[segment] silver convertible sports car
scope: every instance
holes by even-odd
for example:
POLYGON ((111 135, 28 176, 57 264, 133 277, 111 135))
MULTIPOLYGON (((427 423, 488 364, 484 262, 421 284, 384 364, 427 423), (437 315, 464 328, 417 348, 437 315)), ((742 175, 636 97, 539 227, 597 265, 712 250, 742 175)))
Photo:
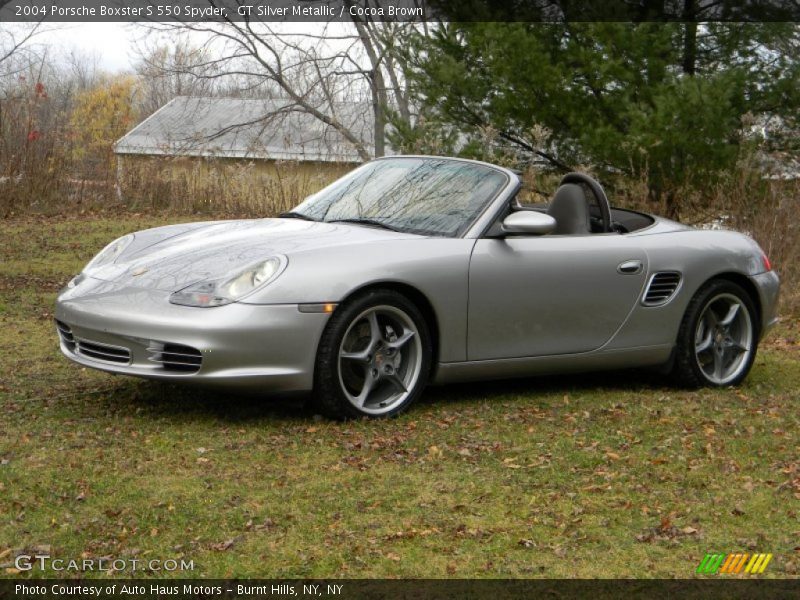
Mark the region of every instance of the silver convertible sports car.
POLYGON ((779 279, 756 242, 737 232, 696 229, 657 217, 611 207, 597 181, 578 172, 566 175, 549 203, 541 206, 519 204, 520 179, 515 172, 487 163, 440 157, 401 156, 374 160, 358 168, 277 218, 181 224, 131 233, 109 244, 59 293, 55 318, 62 352, 76 363, 110 372, 165 380, 253 387, 268 392, 312 391, 320 411, 335 417, 388 416, 404 411, 430 383, 657 365, 685 386, 725 386, 738 384, 752 367, 760 338, 775 321, 779 279))

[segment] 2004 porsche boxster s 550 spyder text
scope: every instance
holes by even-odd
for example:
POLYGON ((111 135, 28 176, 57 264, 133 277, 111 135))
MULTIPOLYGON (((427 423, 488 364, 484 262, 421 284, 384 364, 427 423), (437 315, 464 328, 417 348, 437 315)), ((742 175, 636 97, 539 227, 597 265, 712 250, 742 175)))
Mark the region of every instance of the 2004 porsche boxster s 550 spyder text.
POLYGON ((517 198, 522 183, 514 171, 485 163, 441 157, 395 156, 366 163, 277 218, 182 224, 132 233, 107 245, 59 295, 55 311, 61 351, 76 363, 111 372, 165 380, 246 385, 268 391, 312 391, 321 410, 332 416, 389 416, 405 410, 429 383, 508 377, 557 372, 660 365, 683 385, 734 386, 747 375, 764 332, 775 322, 779 281, 762 249, 747 236, 729 231, 696 229, 662 218, 611 207, 597 181, 580 173, 566 174, 551 200, 543 205, 522 205, 517 198))

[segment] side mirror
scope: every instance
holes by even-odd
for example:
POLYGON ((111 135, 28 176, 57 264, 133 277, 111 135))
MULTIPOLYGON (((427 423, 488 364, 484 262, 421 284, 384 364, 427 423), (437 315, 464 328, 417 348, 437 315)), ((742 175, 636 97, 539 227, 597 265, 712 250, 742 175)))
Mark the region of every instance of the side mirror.
POLYGON ((504 219, 502 223, 502 231, 507 234, 545 235, 553 232, 556 227, 556 222, 554 218, 544 213, 526 210, 513 212, 504 219))

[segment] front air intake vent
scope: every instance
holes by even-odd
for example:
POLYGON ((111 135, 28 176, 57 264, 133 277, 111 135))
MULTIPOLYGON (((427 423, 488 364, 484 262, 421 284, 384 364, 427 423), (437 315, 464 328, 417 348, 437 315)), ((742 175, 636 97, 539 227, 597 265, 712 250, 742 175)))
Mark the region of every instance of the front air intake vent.
POLYGON ((76 339, 76 349, 77 353, 87 358, 100 361, 122 364, 126 364, 130 363, 130 353, 129 349, 88 340, 76 339))
POLYGON ((202 365, 202 354, 198 349, 180 344, 154 342, 146 349, 150 355, 149 360, 160 364, 164 370, 173 372, 194 373, 198 371, 202 365))
POLYGON ((672 298, 680 284, 681 280, 681 274, 677 272, 672 271, 655 273, 651 278, 643 297, 642 303, 647 306, 656 306, 665 304, 672 298))
POLYGON ((69 350, 73 352, 75 351, 76 343, 70 327, 61 321, 55 320, 56 327, 60 337, 65 347, 69 350))

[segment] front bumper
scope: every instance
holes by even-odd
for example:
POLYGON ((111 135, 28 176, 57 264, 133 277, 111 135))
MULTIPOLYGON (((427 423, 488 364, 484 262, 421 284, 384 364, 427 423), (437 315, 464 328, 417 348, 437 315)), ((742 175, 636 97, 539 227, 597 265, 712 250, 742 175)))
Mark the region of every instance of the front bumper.
POLYGON ((313 386, 313 374, 317 347, 329 314, 300 312, 297 305, 252 305, 237 303, 211 308, 198 308, 172 305, 166 292, 136 288, 122 288, 94 279, 62 293, 57 300, 55 315, 58 325, 61 351, 71 360, 85 366, 109 372, 148 378, 261 389, 268 392, 309 391, 313 386))

